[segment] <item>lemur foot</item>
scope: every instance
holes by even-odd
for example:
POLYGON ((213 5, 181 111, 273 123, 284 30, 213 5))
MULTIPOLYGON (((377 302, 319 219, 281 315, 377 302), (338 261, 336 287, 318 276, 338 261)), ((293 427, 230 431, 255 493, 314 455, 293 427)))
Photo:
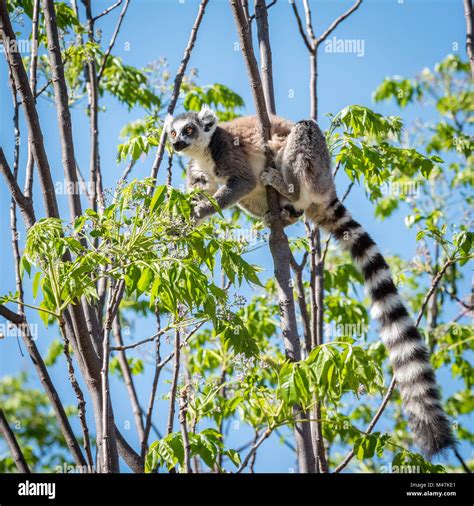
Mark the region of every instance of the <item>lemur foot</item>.
POLYGON ((262 219, 262 220, 265 225, 265 226, 269 227, 278 219, 278 215, 273 214, 271 211, 266 211, 263 216, 262 219))
POLYGON ((267 211, 264 215, 262 219, 265 225, 265 226, 269 227, 278 219, 282 221, 284 227, 294 224, 298 220, 291 213, 288 209, 282 209, 278 215, 273 214, 271 211, 267 211))
POLYGON ((273 183, 281 177, 281 175, 279 171, 278 170, 271 167, 267 167, 261 174, 261 181, 264 186, 272 186, 273 183))

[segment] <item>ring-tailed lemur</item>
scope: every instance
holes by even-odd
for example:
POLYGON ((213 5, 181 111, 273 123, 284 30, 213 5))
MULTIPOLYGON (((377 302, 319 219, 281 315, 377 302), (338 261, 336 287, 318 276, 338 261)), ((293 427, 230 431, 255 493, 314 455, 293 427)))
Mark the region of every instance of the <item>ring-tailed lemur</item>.
MULTIPOLYGON (((381 323, 380 335, 389 353, 389 358, 400 390, 404 408, 417 444, 429 458, 456 444, 449 421, 442 407, 433 369, 430 363, 428 350, 406 309, 399 295, 388 265, 371 237, 351 215, 337 197, 331 170, 331 160, 324 136, 314 121, 302 121, 295 124, 278 117, 271 117, 272 128, 270 146, 275 156, 276 169, 267 169, 265 157, 261 146, 255 117, 242 117, 226 123, 217 124, 217 117, 210 109, 205 108, 198 113, 189 112, 175 118, 167 117, 166 125, 173 148, 191 159, 187 174, 189 186, 200 188, 212 194, 222 209, 236 204, 255 216, 264 217, 268 210, 265 189, 266 184, 273 186, 281 195, 281 206, 288 224, 304 212, 315 223, 333 235, 342 247, 347 250, 363 275, 367 291, 372 303, 371 315, 381 323)), ((208 202, 198 202, 194 209, 194 218, 201 220, 215 212, 214 207, 208 202)))

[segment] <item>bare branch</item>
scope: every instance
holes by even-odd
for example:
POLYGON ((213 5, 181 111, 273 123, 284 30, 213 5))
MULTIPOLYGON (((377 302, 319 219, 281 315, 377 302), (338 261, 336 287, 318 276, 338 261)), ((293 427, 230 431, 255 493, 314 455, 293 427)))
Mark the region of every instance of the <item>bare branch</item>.
POLYGON ((466 22, 466 51, 470 62, 471 72, 471 78, 474 82, 474 16, 472 6, 472 0, 464 0, 464 7, 466 22))
MULTIPOLYGON (((144 429, 142 417, 142 412, 139 403, 129 364, 124 350, 123 349, 119 351, 118 358, 125 384, 130 400, 139 438, 142 440, 144 436, 144 429)), ((120 317, 118 313, 113 322, 112 329, 115 341, 120 348, 123 348, 122 331, 121 333, 120 317)))
POLYGON ((267 8, 264 0, 255 0, 255 13, 258 30, 257 32, 260 50, 260 63, 262 84, 265 97, 265 102, 269 113, 276 114, 276 110, 274 92, 272 62, 272 56, 269 35, 267 8))
POLYGON ((188 408, 187 395, 187 385, 182 391, 180 395, 180 404, 179 419, 181 427, 181 431, 183 443, 184 454, 183 473, 191 473, 192 471, 191 467, 190 450, 190 444, 187 425, 186 416, 188 408))
MULTIPOLYGON (((256 14, 250 15, 249 17, 248 12, 248 4, 247 0, 244 1, 246 2, 242 2, 243 4, 244 9, 248 18, 249 23, 250 23, 256 18, 256 14)), ((266 5, 266 9, 267 11, 273 6, 277 3, 277 0, 274 0, 267 4, 266 5)))
POLYGON ((11 429, 6 418, 4 413, 2 409, 0 409, 0 430, 7 443, 9 447, 18 470, 21 473, 31 473, 31 472, 24 456, 18 443, 14 433, 11 429))
POLYGON ((258 449, 268 437, 272 434, 272 431, 269 427, 263 434, 257 442, 255 442, 251 449, 239 467, 236 472, 238 474, 242 472, 248 464, 250 460, 255 453, 258 449))
POLYGON ((11 193, 13 198, 21 211, 27 227, 31 227, 36 221, 34 210, 31 200, 23 194, 12 172, 4 155, 3 149, 0 147, 0 171, 3 175, 11 193))
MULTIPOLYGON (((191 31, 189 39, 186 47, 177 73, 174 80, 173 90, 167 111, 168 114, 173 114, 178 100, 182 81, 196 41, 198 31, 209 0, 201 0, 197 16, 191 31)), ((163 157, 167 138, 165 128, 163 128, 161 134, 156 156, 153 163, 150 176, 154 179, 156 179, 163 157)))
POLYGON ((79 385, 76 378, 71 356, 69 350, 69 341, 64 326, 64 322, 60 322, 60 325, 64 341, 63 348, 63 352, 66 358, 68 369, 69 379, 78 401, 78 412, 84 440, 84 450, 85 450, 88 462, 88 468, 89 472, 93 472, 94 468, 94 463, 92 455, 89 434, 86 417, 86 404, 82 390, 79 385))
POLYGON ((160 365, 161 362, 160 347, 161 344, 159 338, 156 342, 156 352, 155 369, 149 401, 146 414, 144 433, 143 437, 141 440, 141 454, 143 458, 146 453, 148 446, 148 441, 149 435, 152 425, 152 416, 159 378, 161 373, 162 368, 160 365))
POLYGON ((106 15, 116 8, 122 4, 123 0, 118 0, 116 3, 107 8, 101 13, 93 18, 94 22, 106 15))
POLYGON ((172 382, 170 392, 169 410, 168 417, 167 430, 167 434, 171 434, 173 431, 174 420, 175 410, 175 403, 177 391, 177 386, 179 374, 180 362, 180 331, 176 328, 175 339, 175 346, 174 350, 175 364, 173 370, 172 382))
MULTIPOLYGON (((120 30, 122 23, 130 2, 130 0, 125 0, 125 4, 121 12, 116 25, 115 29, 108 47, 104 55, 100 69, 97 76, 97 82, 100 82, 102 76, 106 66, 108 58, 114 46, 120 30)), ((120 6, 121 0, 119 4, 120 6)))
POLYGON ((16 89, 20 96, 23 105, 28 131, 28 137, 39 173, 46 213, 48 217, 59 217, 58 208, 49 164, 44 145, 43 136, 38 117, 35 105, 35 101, 23 63, 20 52, 16 51, 11 51, 12 43, 16 40, 16 36, 11 24, 5 0, 0 0, 0 37, 5 40, 10 41, 4 45, 4 52, 13 74, 16 89))
MULTIPOLYGON (((77 177, 71 116, 69 108, 69 101, 64 69, 61 53, 55 9, 53 0, 43 0, 43 11, 48 41, 49 60, 51 68, 60 137, 62 156, 62 161, 66 182, 74 188, 77 188, 77 177)), ((78 192, 74 191, 68 193, 71 221, 82 214, 81 202, 78 192)))
POLYGON ((459 461, 465 472, 469 474, 473 474, 471 470, 466 463, 457 449, 456 450, 455 448, 454 453, 456 457, 459 461))
POLYGON ((357 0, 354 5, 338 18, 334 21, 324 33, 319 38, 317 42, 318 45, 326 39, 335 29, 341 22, 349 16, 356 10, 358 9, 362 2, 362 0, 357 0))
MULTIPOLYGON (((40 0, 34 0, 33 7, 31 42, 32 51, 31 53, 29 83, 32 94, 36 99, 37 77, 38 53, 39 19, 40 0)), ((25 180, 24 193, 27 198, 31 198, 32 194, 32 190, 34 170, 34 159, 30 143, 28 146, 28 154, 26 168, 26 175, 25 180)))
POLYGON ((307 33, 310 38, 312 42, 313 47, 317 44, 317 39, 314 33, 313 29, 312 20, 312 16, 310 6, 308 0, 303 0, 304 9, 305 11, 306 23, 306 27, 307 33))
POLYGON ((111 288, 109 297, 103 329, 102 350, 101 386, 102 408, 102 442, 101 446, 103 471, 106 473, 113 472, 116 464, 113 461, 112 453, 111 449, 114 443, 113 432, 114 434, 114 427, 110 425, 113 419, 111 411, 111 407, 108 378, 109 362, 110 355, 109 350, 109 340, 112 323, 116 316, 118 309, 125 287, 125 281, 119 280, 115 286, 111 288))
POLYGON ((297 8, 296 2, 294 0, 290 2, 290 3, 293 9, 296 19, 300 34, 309 52, 313 52, 314 48, 309 40, 308 36, 306 35, 300 15, 297 8))

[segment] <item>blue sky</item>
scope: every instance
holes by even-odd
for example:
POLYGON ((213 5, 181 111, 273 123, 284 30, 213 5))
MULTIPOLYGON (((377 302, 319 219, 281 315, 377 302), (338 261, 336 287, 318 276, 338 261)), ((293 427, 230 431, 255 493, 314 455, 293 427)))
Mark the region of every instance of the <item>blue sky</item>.
MULTIPOLYGON (((458 53, 464 58, 465 24, 461 0, 365 0, 360 8, 337 28, 330 38, 363 40, 364 55, 328 53, 322 45, 319 55, 319 99, 320 123, 324 129, 328 124, 326 114, 336 112, 350 104, 366 105, 384 114, 401 114, 392 104, 372 104, 371 93, 384 77, 394 75, 413 76, 425 67, 431 67, 450 53, 458 53)), ((113 53, 122 57, 125 62, 140 67, 162 57, 167 58, 172 76, 177 69, 197 12, 198 0, 137 0, 131 3, 113 53)), ((210 0, 189 65, 198 69, 198 84, 223 83, 241 95, 247 104, 244 113, 253 113, 253 104, 241 53, 233 48, 238 39, 227 0, 210 0)), ((278 114, 294 120, 305 118, 309 116, 308 63, 307 51, 299 35, 291 8, 287 0, 279 0, 270 11, 270 27, 274 67, 275 94, 278 114)), ((415 231, 406 229, 403 223, 404 212, 397 213, 385 223, 373 219, 373 207, 361 189, 355 189, 346 203, 356 218, 367 226, 386 254, 398 254, 409 260, 415 253, 415 231)), ((100 123, 101 160, 105 187, 113 187, 123 168, 116 165, 116 147, 119 142, 119 132, 124 124, 144 115, 139 109, 128 111, 111 97, 104 97, 100 123)), ((63 180, 56 114, 52 104, 41 98, 38 107, 55 183, 63 180)), ((0 141, 8 160, 12 161, 13 141, 11 100, 4 57, 0 54, 0 141)), ((86 104, 82 101, 73 112, 73 126, 76 154, 80 168, 87 174, 89 150, 88 122, 83 110, 86 104)), ((354 2, 343 0, 312 0, 313 24, 318 35, 354 2)), ((289 450, 276 442, 269 442, 259 455, 257 470, 286 472, 293 465, 289 450)), ((12 338, 2 341, 0 356, 0 374, 14 374, 21 370, 33 371, 29 359, 20 357, 16 343, 12 338)), ((0 230, 5 242, 0 254, 0 284, 2 294, 14 288, 8 219, 0 220, 0 230)), ((116 386, 116 413, 119 423, 132 419, 127 397, 118 394, 120 387, 116 386)), ((60 387, 60 392, 67 403, 74 400, 64 379, 65 369, 57 365, 52 372, 60 387)), ((110 39, 118 11, 97 22, 106 43, 110 39)), ((416 106, 403 111, 403 119, 407 124, 419 116, 426 120, 430 113, 416 106)), ((0 183, 0 217, 8 216, 10 197, 5 185, 0 183)), ((137 163, 132 176, 140 178, 149 175, 153 156, 137 163)), ((39 347, 43 351, 57 334, 55 329, 45 331, 40 323, 39 347)), ((251 255, 250 259, 270 270, 268 250, 264 247, 251 255)), ((144 405, 147 401, 151 378, 146 376, 138 379, 137 384, 144 405)), ((139 338, 153 334, 152 322, 145 322, 140 328, 139 338)), ((42 216, 39 186, 34 184, 38 217, 42 216)), ((58 195, 63 218, 67 219, 66 196, 58 195)), ((100 0, 93 3, 96 14, 111 3, 100 0)), ((338 179, 338 187, 341 194, 347 186, 347 179, 343 174, 338 179)), ((165 414, 166 403, 157 403, 158 420, 165 414)), ((26 144, 22 147, 21 164, 22 170, 26 161, 26 144)), ((244 428, 234 438, 240 442, 252 436, 243 435, 244 428)), ((35 313, 30 313, 31 321, 38 322, 35 313)), ((293 228, 289 234, 297 234, 301 229, 293 228)), ((22 120, 21 128, 24 133, 27 127, 22 120)))

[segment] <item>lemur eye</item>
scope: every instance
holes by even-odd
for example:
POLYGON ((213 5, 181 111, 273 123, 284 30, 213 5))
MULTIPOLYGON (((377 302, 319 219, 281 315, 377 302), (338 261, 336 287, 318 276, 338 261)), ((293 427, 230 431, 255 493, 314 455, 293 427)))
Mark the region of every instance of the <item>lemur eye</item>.
POLYGON ((175 138, 176 136, 176 131, 174 130, 172 130, 170 134, 172 138, 175 138))
POLYGON ((186 134, 190 135, 191 134, 192 134, 194 129, 192 128, 194 127, 187 127, 186 130, 186 134))

